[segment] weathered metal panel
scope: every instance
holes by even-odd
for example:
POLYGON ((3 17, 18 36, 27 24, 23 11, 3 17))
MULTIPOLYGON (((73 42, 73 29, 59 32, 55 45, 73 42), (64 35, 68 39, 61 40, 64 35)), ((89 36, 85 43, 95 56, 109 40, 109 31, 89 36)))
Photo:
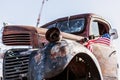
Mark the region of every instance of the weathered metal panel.
MULTIPOLYGON (((5 45, 14 45, 12 46, 17 45, 30 45, 34 48, 36 48, 40 47, 40 42, 39 42, 41 38, 41 34, 42 36, 42 40, 44 35, 45 36, 46 33, 48 29, 42 28, 36 28, 33 26, 27 26, 13 25, 7 25, 9 26, 5 26, 4 28, 2 40, 5 45)), ((82 39, 84 38, 81 36, 79 36, 75 35, 62 32, 60 32, 63 38, 69 39, 72 40, 78 41, 82 39)))
POLYGON ((99 63, 102 71, 102 73, 104 80, 117 80, 118 75, 117 74, 117 61, 116 52, 114 48, 115 47, 105 45, 103 44, 95 43, 97 44, 92 44, 93 52, 93 53, 98 60, 99 63))
POLYGON ((27 26, 13 25, 8 25, 10 26, 5 26, 3 31, 2 40, 5 45, 37 45, 34 43, 38 42, 33 39, 36 39, 37 40, 34 35, 35 35, 36 31, 36 29, 35 28, 31 26, 27 26))

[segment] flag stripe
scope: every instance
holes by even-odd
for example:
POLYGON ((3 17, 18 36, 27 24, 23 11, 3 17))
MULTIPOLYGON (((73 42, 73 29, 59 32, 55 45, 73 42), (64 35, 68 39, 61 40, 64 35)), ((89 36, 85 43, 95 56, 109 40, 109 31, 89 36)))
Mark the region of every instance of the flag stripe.
POLYGON ((91 44, 97 43, 104 44, 110 46, 110 39, 105 37, 99 37, 98 39, 90 40, 89 40, 85 46, 92 52, 93 52, 93 49, 91 44))
POLYGON ((102 37, 99 38, 94 41, 94 43, 98 43, 105 44, 109 46, 110 46, 110 39, 102 37))

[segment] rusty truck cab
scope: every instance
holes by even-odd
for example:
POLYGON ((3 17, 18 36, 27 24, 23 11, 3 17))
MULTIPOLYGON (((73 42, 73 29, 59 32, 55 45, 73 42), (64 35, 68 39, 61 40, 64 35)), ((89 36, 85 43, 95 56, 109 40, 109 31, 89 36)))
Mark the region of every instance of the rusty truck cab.
MULTIPOLYGON (((9 46, 24 45, 32 46, 33 49, 11 49, 6 52, 4 58, 4 62, 3 67, 4 71, 3 72, 4 76, 4 80, 44 80, 42 79, 49 80, 103 80, 104 72, 104 65, 102 69, 101 70, 101 65, 99 59, 100 61, 98 54, 96 58, 96 55, 94 55, 98 53, 93 54, 84 44, 88 39, 90 40, 95 38, 92 37, 99 37, 104 34, 109 32, 110 28, 111 28, 108 22, 106 21, 101 17, 91 13, 86 13, 88 14, 82 14, 61 18, 57 19, 37 28, 32 26, 10 25, 4 27, 3 36, 2 40, 4 44, 9 46), (53 29, 54 31, 50 31, 50 33, 51 34, 55 33, 55 36, 53 36, 54 39, 62 35, 62 39, 58 41, 49 41, 49 37, 45 37, 49 35, 49 33, 47 34, 46 34, 50 29, 55 28, 55 30, 53 29), (55 32, 57 30, 59 32, 55 32)), ((50 36, 52 39, 51 35, 50 36)))

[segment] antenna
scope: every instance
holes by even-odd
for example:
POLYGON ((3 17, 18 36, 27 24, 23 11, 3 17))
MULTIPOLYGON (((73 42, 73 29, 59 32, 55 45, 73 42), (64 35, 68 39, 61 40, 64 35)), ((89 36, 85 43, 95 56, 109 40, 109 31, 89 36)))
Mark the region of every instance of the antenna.
MULTIPOLYGON (((43 0, 42 3, 40 10, 37 21, 36 26, 37 28, 40 23, 40 20, 43 8, 45 1, 45 0, 43 0)), ((49 0, 46 0, 47 1, 49 0)))

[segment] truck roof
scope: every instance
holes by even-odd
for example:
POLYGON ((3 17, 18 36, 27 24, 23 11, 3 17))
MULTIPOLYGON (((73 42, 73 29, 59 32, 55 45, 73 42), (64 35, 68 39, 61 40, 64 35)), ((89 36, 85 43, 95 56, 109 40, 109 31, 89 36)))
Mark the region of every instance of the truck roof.
POLYGON ((59 18, 50 22, 47 23, 39 27, 41 27, 46 28, 48 25, 58 22, 66 20, 70 19, 68 20, 79 18, 83 18, 81 17, 85 18, 90 17, 94 17, 99 18, 105 21, 105 23, 106 21, 108 25, 108 23, 105 19, 98 15, 93 13, 85 13, 83 14, 79 14, 65 17, 59 18))

